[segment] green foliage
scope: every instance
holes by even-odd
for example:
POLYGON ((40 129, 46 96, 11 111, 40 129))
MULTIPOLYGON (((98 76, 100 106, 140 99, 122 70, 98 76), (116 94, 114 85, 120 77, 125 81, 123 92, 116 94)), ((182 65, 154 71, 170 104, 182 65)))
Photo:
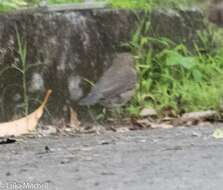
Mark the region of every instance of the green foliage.
POLYGON ((55 4, 68 3, 74 3, 81 2, 84 0, 48 0, 49 4, 55 4))
MULTIPOLYGON (((200 0, 164 0, 166 1, 160 0, 95 0, 98 1, 105 1, 110 3, 114 8, 141 9, 151 10, 152 8, 157 6, 162 7, 174 7, 187 6, 192 4, 200 0)), ((0 12, 5 12, 7 11, 16 9, 20 7, 24 7, 37 5, 39 4, 41 0, 0 0, 0 12)), ((84 0, 48 0, 48 4, 52 4, 71 3, 84 2, 84 0)))
MULTIPOLYGON (((18 46, 17 52, 20 62, 18 63, 19 64, 15 63, 10 66, 3 68, 0 73, 1 78, 5 72, 9 70, 14 69, 20 73, 22 77, 21 82, 21 87, 20 84, 11 84, 8 86, 12 87, 16 87, 15 86, 20 88, 20 86, 23 91, 23 103, 22 107, 24 115, 28 115, 29 111, 29 99, 27 87, 28 87, 27 80, 27 74, 30 68, 34 66, 32 66, 27 64, 27 47, 26 42, 22 39, 17 30, 16 30, 17 48, 18 46)), ((2 90, 5 92, 6 90, 7 89, 2 90)), ((37 65, 33 65, 35 66, 37 65)), ((5 94, 4 92, 3 94, 5 94)))
POLYGON ((21 65, 14 64, 13 66, 17 71, 21 73, 22 77, 22 83, 23 95, 24 107, 24 111, 25 115, 28 115, 29 111, 29 100, 27 86, 27 76, 28 68, 29 68, 27 64, 27 47, 26 43, 20 36, 18 32, 16 34, 17 37, 18 53, 20 60, 21 65))
POLYGON ((150 27, 144 23, 138 27, 138 31, 133 36, 130 46, 136 58, 136 68, 138 72, 139 79, 136 96, 127 109, 131 115, 137 115, 142 108, 147 107, 152 107, 161 111, 170 108, 179 114, 185 112, 212 109, 218 109, 223 96, 223 89, 221 82, 223 79, 223 47, 217 48, 213 52, 214 41, 209 39, 211 35, 212 38, 219 37, 218 32, 211 34, 207 32, 200 33, 201 48, 194 44, 196 52, 191 53, 184 44, 176 44, 165 38, 155 38, 148 37, 146 30, 150 27), (155 49, 150 47, 160 47, 155 49))
POLYGON ((111 3, 113 7, 120 8, 138 9, 136 8, 150 9, 151 7, 151 5, 150 0, 125 0, 119 1, 121 0, 110 0, 109 2, 111 3))
POLYGON ((0 12, 6 12, 17 8, 21 6, 26 6, 27 4, 25 1, 21 0, 0 0, 0 12))
MULTIPOLYGON (((38 5, 41 1, 42 0, 0 0, 0 12, 8 12, 8 11, 17 9, 21 7, 26 7, 38 5)), ((48 0, 48 3, 51 4, 70 3, 82 2, 82 0, 48 0)))
POLYGON ((196 0, 164 0, 166 1, 160 0, 120 0, 110 0, 107 2, 109 2, 114 6, 112 7, 123 8, 135 9, 139 8, 149 10, 152 8, 157 6, 162 7, 174 7, 189 6, 198 1, 196 0))

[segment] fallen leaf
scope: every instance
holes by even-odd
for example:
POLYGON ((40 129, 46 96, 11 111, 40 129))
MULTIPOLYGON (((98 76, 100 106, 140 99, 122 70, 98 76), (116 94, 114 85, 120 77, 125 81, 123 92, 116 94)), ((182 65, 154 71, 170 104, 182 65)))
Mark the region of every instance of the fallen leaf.
POLYGON ((214 138, 219 139, 223 139, 223 130, 221 129, 216 129, 212 135, 214 138))
POLYGON ((116 131, 116 132, 120 133, 124 133, 129 131, 131 130, 127 127, 119 127, 121 128, 117 128, 116 131))
POLYGON ((152 117, 157 116, 157 113, 155 109, 149 108, 144 108, 140 113, 139 115, 142 117, 152 117))
POLYGON ((79 129, 80 128, 80 124, 81 124, 79 120, 78 119, 77 113, 74 111, 72 107, 69 107, 70 115, 70 124, 69 124, 71 128, 79 129))
POLYGON ((175 127, 172 125, 163 123, 159 124, 152 123, 150 127, 153 128, 158 128, 169 129, 175 127))
POLYGON ((138 126, 142 128, 162 128, 166 129, 173 128, 174 126, 170 124, 164 123, 154 123, 147 119, 142 119, 140 120, 136 120, 132 122, 134 122, 133 124, 138 126))
POLYGON ((37 109, 32 113, 23 118, 13 121, 0 124, 0 137, 14 136, 18 136, 22 135, 27 134, 36 130, 37 125, 43 113, 45 105, 46 105, 49 97, 52 92, 52 90, 48 90, 43 102, 38 109, 37 109))
POLYGON ((137 119, 139 120, 134 120, 132 121, 134 125, 136 125, 142 128, 147 128, 151 126, 151 121, 150 121, 147 119, 137 119))
POLYGON ((208 110, 210 111, 197 112, 193 112, 184 114, 181 118, 181 121, 184 122, 190 122, 201 121, 205 121, 213 119, 217 117, 217 115, 218 115, 216 111, 214 111, 208 110))
POLYGON ((171 117, 167 117, 169 116, 162 118, 161 121, 164 122, 171 122, 175 120, 177 118, 171 117))
POLYGON ((77 131, 84 134, 90 134, 95 133, 99 135, 105 132, 105 130, 106 130, 104 126, 100 125, 87 125, 79 128, 81 129, 77 131))

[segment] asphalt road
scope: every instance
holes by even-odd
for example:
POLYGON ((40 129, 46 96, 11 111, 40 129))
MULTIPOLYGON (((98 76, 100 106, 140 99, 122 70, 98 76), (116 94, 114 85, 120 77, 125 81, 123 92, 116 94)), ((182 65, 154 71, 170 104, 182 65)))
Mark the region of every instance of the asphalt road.
POLYGON ((29 139, 13 144, 0 146, 0 189, 22 189, 77 190, 198 190, 223 190, 223 140, 219 140, 215 139, 211 136, 216 127, 222 127, 222 124, 216 124, 212 126, 205 126, 186 128, 162 129, 129 132, 123 133, 110 133, 98 136, 96 135, 83 135, 75 137, 57 137, 29 139))

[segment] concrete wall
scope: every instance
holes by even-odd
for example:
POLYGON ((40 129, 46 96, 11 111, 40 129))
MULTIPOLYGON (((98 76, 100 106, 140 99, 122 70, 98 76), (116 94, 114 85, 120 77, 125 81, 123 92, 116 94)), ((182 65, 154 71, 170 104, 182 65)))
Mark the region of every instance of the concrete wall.
MULTIPOLYGON (((0 69, 1 73, 0 80, 0 121, 11 120, 13 116, 18 114, 21 110, 23 100, 22 76, 19 72, 11 68, 15 64, 19 65, 21 63, 19 58, 16 31, 27 45, 27 63, 30 67, 27 77, 29 97, 30 99, 31 111, 38 106, 47 89, 53 89, 53 94, 49 101, 48 108, 52 117, 45 116, 51 118, 63 117, 67 106, 71 106, 78 111, 78 101, 89 92, 91 87, 87 81, 96 82, 111 65, 115 54, 129 50, 120 47, 120 43, 129 41, 132 33, 136 30, 138 21, 147 18, 144 13, 138 13, 126 10, 117 10, 101 9, 99 10, 90 10, 59 12, 18 12, 0 15, 0 69)), ((185 43, 191 43, 195 38, 197 30, 203 29, 203 13, 194 9, 193 10, 177 11, 164 11, 160 10, 151 14, 152 21, 153 35, 165 36, 179 42, 182 38, 185 43)))

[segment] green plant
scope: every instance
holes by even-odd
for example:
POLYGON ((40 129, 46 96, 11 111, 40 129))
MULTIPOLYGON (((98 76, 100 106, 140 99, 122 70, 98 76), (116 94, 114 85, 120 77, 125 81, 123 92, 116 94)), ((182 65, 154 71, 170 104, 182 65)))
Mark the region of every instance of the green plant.
POLYGON ((23 95, 24 107, 24 111, 25 115, 28 115, 29 111, 29 98, 27 88, 27 76, 28 68, 29 68, 27 64, 27 47, 26 43, 20 36, 17 30, 16 33, 18 49, 18 53, 20 60, 21 65, 13 64, 13 66, 16 70, 22 74, 22 81, 23 95))
POLYGON ((17 28, 16 30, 16 35, 17 45, 18 47, 17 52, 19 59, 19 63, 15 63, 9 66, 4 67, 0 72, 0 76, 3 77, 3 74, 7 71, 11 69, 15 69, 17 71, 21 74, 21 85, 17 83, 15 84, 10 84, 6 87, 3 90, 2 98, 4 99, 4 97, 6 93, 8 88, 22 88, 23 93, 23 111, 24 115, 28 115, 29 111, 29 99, 27 87, 28 87, 27 76, 28 70, 32 67, 38 65, 28 65, 27 62, 27 47, 26 43, 21 37, 19 34, 17 28))
POLYGON ((193 5, 195 3, 199 2, 199 0, 164 0, 166 1, 160 0, 121 0, 123 1, 117 0, 107 0, 114 6, 112 7, 120 8, 137 9, 143 9, 150 10, 155 7, 172 7, 177 8, 175 7, 189 6, 193 5))
POLYGON ((20 62, 18 64, 14 64, 10 67, 16 69, 21 75, 21 79, 23 95, 23 102, 24 114, 27 115, 29 114, 30 101, 40 103, 38 99, 34 99, 30 97, 29 98, 28 89, 28 79, 27 75, 29 74, 30 70, 31 69, 43 65, 42 63, 38 64, 28 64, 27 61, 27 46, 26 41, 22 38, 18 32, 17 28, 16 31, 16 36, 18 49, 17 51, 19 58, 20 62))
MULTIPOLYGON (((159 0, 95 0, 98 1, 104 1, 108 2, 115 8, 135 9, 141 9, 150 10, 155 7, 178 7, 191 5, 195 3, 201 1, 199 0, 165 0, 167 1, 159 0)), ((39 4, 40 0, 0 0, 0 12, 6 12, 12 10, 14 10, 20 7, 24 7, 31 6, 39 4)), ((84 2, 84 0, 48 0, 48 4, 52 4, 71 3, 84 2)))
POLYGON ((26 6, 27 4, 25 1, 21 0, 0 0, 0 12, 5 12, 16 9, 17 8, 21 6, 26 6))
POLYGON ((48 0, 49 4, 54 4, 67 3, 76 3, 83 2, 83 0, 48 0))
POLYGON ((216 42, 214 38, 217 36, 218 31, 216 31, 210 35, 210 31, 204 32, 199 34, 200 40, 200 45, 194 44, 195 48, 195 52, 190 52, 184 44, 176 44, 170 40, 162 37, 158 38, 153 38, 148 35, 149 23, 141 22, 136 32, 135 32, 129 45, 136 59, 136 67, 139 77, 136 94, 130 104, 126 109, 129 114, 137 116, 140 111, 141 110, 146 107, 152 107, 160 111, 161 113, 167 109, 171 109, 176 113, 180 114, 185 112, 212 109, 218 109, 223 96, 223 87, 220 85, 223 78, 223 51, 222 44, 216 42), (212 51, 214 46, 215 51, 212 51))
MULTIPOLYGON (((41 0, 0 0, 0 12, 6 12, 18 9, 18 8, 25 7, 34 6, 39 4, 41 0)), ((51 4, 70 3, 82 2, 82 0, 48 0, 48 3, 51 4)))

